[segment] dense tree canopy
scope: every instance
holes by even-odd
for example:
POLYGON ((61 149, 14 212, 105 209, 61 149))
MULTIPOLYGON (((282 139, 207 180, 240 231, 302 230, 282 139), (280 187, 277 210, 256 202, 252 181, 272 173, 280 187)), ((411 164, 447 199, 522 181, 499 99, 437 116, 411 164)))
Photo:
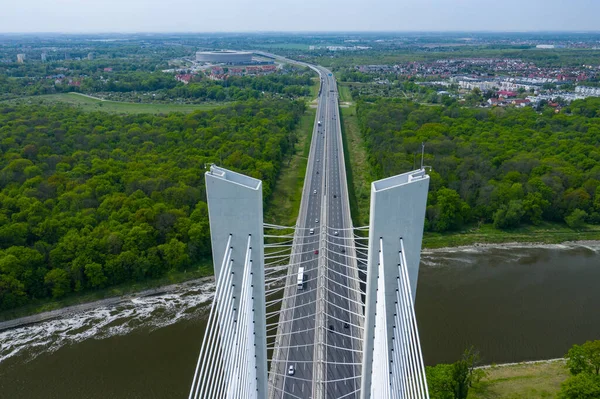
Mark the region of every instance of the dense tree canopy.
POLYGON ((269 197, 283 157, 292 149, 296 139, 292 130, 306 107, 302 102, 272 101, 249 101, 220 109, 190 114, 171 114, 164 116, 139 115, 121 116, 97 112, 85 113, 66 106, 42 107, 23 106, 15 107, 0 106, 0 310, 21 305, 34 298, 60 297, 70 292, 159 276, 169 270, 188 268, 210 254, 209 231, 203 172, 207 163, 216 163, 263 180, 264 198, 269 197))
POLYGON ((424 106, 402 100, 380 99, 370 102, 358 101, 357 110, 361 130, 369 155, 369 161, 377 177, 384 177, 411 170, 419 164, 421 143, 426 142, 425 165, 432 165, 426 228, 435 231, 457 230, 465 223, 475 221, 493 222, 497 228, 509 228, 524 224, 539 224, 542 220, 566 222, 579 229, 583 222, 600 223, 600 119, 600 98, 574 101, 566 113, 556 114, 551 108, 539 113, 532 109, 485 109, 461 108, 457 106, 424 106))
POLYGON ((568 352, 566 356, 567 360, 567 365, 571 373, 575 375, 582 373, 586 373, 600 375, 600 340, 588 341, 581 345, 574 345, 568 352))
POLYGON ((572 376, 562 383, 559 398, 564 399, 590 399, 600 397, 600 339, 593 341, 588 341, 581 345, 574 345, 565 356, 567 359, 567 366, 572 376))

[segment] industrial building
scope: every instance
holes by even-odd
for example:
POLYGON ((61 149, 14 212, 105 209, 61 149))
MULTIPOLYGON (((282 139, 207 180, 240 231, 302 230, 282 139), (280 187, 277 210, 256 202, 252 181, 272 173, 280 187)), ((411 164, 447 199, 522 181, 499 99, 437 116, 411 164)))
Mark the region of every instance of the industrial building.
POLYGON ((196 61, 203 63, 214 63, 237 64, 244 64, 252 62, 252 53, 248 52, 244 52, 224 50, 225 51, 200 51, 196 52, 196 61))

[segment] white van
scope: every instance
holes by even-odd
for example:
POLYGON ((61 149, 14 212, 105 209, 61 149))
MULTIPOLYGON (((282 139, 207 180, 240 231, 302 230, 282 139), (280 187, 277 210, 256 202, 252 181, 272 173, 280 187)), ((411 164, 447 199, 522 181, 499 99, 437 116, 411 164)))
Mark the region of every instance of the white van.
POLYGON ((310 228, 309 232, 312 236, 314 233, 314 228, 310 228))
POLYGON ((299 289, 303 289, 304 279, 304 267, 299 267, 297 279, 297 288, 299 289))

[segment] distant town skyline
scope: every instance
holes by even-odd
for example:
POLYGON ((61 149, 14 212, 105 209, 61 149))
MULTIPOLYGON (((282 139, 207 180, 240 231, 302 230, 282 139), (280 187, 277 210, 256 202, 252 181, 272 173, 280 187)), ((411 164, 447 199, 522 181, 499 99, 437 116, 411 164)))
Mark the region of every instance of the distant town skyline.
POLYGON ((81 0, 28 0, 19 2, 6 2, 0 15, 0 33, 64 32, 69 33, 133 32, 254 32, 267 31, 290 32, 315 31, 489 31, 512 32, 551 31, 600 31, 600 2, 595 0, 572 0, 567 3, 563 0, 506 0, 499 2, 480 0, 341 0, 306 0, 299 2, 289 2, 278 0, 231 0, 224 2, 189 0, 104 0, 100 2, 81 0))

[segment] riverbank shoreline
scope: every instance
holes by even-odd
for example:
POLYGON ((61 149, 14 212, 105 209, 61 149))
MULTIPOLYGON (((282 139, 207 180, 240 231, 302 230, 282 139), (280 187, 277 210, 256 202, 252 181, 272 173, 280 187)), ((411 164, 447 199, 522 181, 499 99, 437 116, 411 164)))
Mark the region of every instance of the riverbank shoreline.
POLYGON ((429 249, 478 245, 491 244, 525 243, 530 244, 558 244, 567 242, 584 241, 596 241, 600 240, 600 226, 590 225, 578 230, 569 228, 565 224, 545 222, 537 226, 522 226, 508 231, 496 229, 490 224, 483 224, 476 227, 466 228, 460 231, 442 233, 430 232, 425 232, 422 247, 429 249))
MULTIPOLYGON (((214 280, 214 276, 206 276, 172 284, 169 284, 139 291, 133 291, 126 294, 100 299, 59 308, 48 311, 44 311, 3 321, 0 321, 0 331, 16 328, 58 318, 71 314, 83 312, 92 309, 104 306, 114 306, 131 299, 163 294, 188 286, 205 283, 214 280)), ((469 245, 443 247, 439 248, 423 248, 422 254, 469 251, 485 249, 503 249, 545 247, 550 248, 555 248, 558 246, 585 246, 592 245, 600 247, 600 240, 582 240, 578 241, 567 241, 557 244, 552 244, 541 242, 515 242, 493 243, 477 243, 469 245)))
POLYGON ((541 399, 556 398, 561 389, 561 384, 571 376, 566 365, 566 359, 550 359, 548 360, 492 365, 482 367, 486 374, 484 378, 473 385, 469 391, 468 399, 487 399, 491 398, 502 399, 522 398, 535 399, 541 399))
POLYGON ((106 307, 115 306, 119 304, 136 298, 140 298, 165 294, 184 288, 209 282, 214 280, 214 276, 208 276, 178 283, 166 285, 127 294, 83 303, 64 307, 49 311, 34 314, 0 322, 0 331, 8 330, 55 319, 73 314, 79 313, 101 307, 106 307))
POLYGON ((510 242, 488 243, 477 243, 466 245, 440 247, 438 248, 423 248, 421 252, 427 254, 432 253, 469 251, 475 249, 502 249, 525 248, 556 248, 560 246, 568 247, 566 246, 600 246, 600 240, 579 240, 573 241, 571 240, 557 243, 539 242, 528 242, 516 241, 510 242))
POLYGON ((549 363, 562 362, 566 363, 566 358, 551 358, 553 359, 537 360, 525 361, 519 362, 499 363, 500 364, 493 363, 493 364, 478 366, 474 368, 478 369, 489 369, 499 367, 506 367, 519 366, 528 365, 545 364, 549 363))

